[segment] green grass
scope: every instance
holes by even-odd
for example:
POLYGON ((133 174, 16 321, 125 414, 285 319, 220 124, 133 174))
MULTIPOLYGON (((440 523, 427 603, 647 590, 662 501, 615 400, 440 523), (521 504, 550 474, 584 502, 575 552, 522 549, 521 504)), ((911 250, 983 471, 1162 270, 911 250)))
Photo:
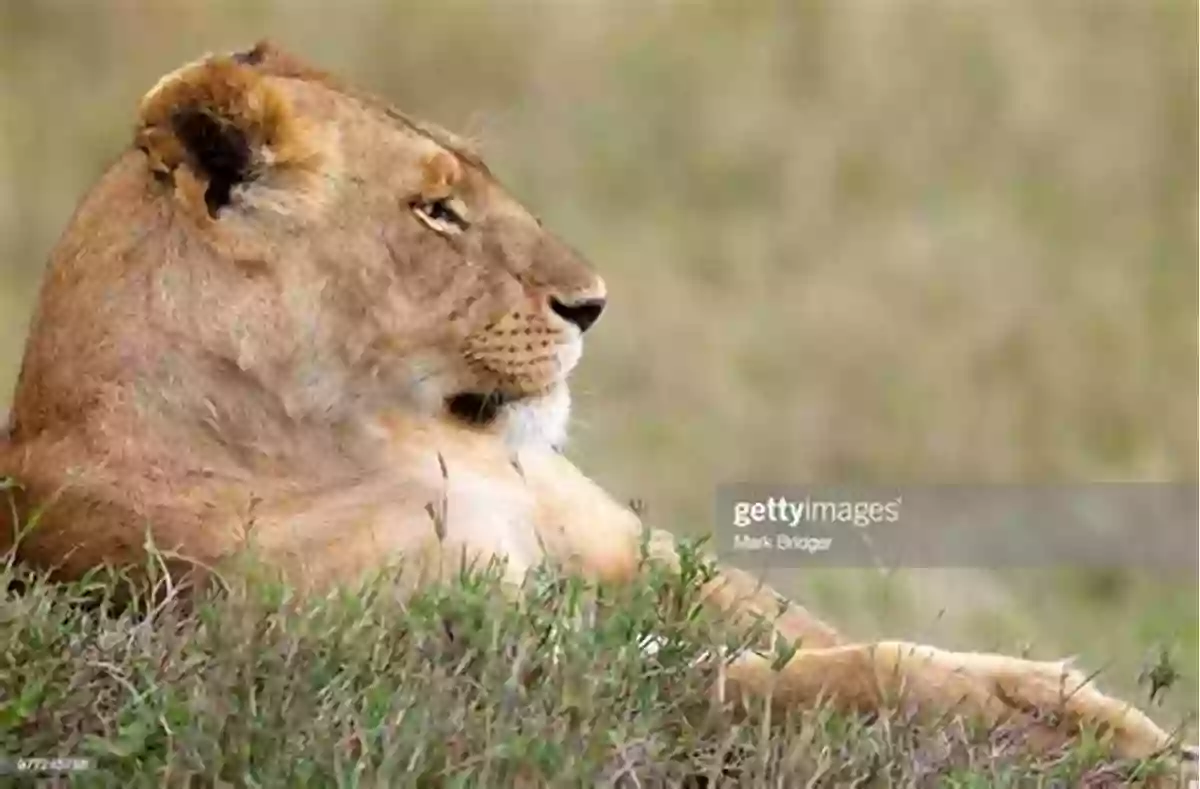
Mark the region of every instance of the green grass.
POLYGON ((735 710, 710 694, 721 668, 713 644, 736 649, 757 635, 731 632, 702 612, 696 590, 707 565, 689 558, 678 575, 652 566, 647 585, 618 588, 593 586, 545 567, 514 596, 503 593, 497 567, 472 569, 401 600, 385 576, 359 590, 302 601, 285 586, 236 572, 205 590, 185 589, 159 576, 152 594, 128 596, 122 576, 112 572, 61 585, 12 564, 0 570, 0 586, 7 590, 0 606, 0 753, 30 757, 68 756, 92 760, 92 770, 72 774, 72 785, 118 787, 208 785, 262 786, 768 786, 1008 786, 1075 785, 1082 780, 1127 782, 1163 770, 1163 764, 1113 763, 1093 743, 1035 759, 1021 751, 1019 731, 982 731, 958 719, 930 727, 891 713, 869 722, 818 708, 768 720, 755 708, 735 710), (651 635, 662 645, 654 654, 641 645, 651 635))

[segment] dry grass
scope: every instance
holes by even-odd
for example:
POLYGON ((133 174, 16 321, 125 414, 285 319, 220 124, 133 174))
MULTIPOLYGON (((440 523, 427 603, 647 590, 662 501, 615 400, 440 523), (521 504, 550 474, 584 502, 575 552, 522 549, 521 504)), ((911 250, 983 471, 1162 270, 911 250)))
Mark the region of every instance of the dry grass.
MULTIPOLYGON (((127 139, 134 102, 159 74, 204 51, 239 47, 265 34, 417 112, 481 139, 495 172, 604 271, 614 298, 577 378, 575 458, 614 492, 647 500, 651 519, 682 532, 710 529, 715 482, 949 482, 1197 479, 1196 9, 1188 0, 1083 0, 970 3, 930 0, 733 4, 690 2, 442 3, 169 2, 0 1, 0 391, 12 384, 39 268, 80 194, 127 139)), ((1162 716, 1195 711, 1199 632, 1195 577, 1156 579, 1128 572, 998 573, 970 568, 955 571, 823 572, 775 580, 857 634, 920 636, 956 646, 1080 654, 1087 668, 1105 668, 1106 686, 1134 699, 1142 661, 1166 647, 1185 671, 1162 716)))

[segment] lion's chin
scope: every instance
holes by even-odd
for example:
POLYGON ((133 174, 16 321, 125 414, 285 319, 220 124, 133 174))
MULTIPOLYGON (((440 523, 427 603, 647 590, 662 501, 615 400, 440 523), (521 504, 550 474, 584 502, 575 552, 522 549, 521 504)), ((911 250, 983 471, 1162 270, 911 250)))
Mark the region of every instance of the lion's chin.
POLYGON ((503 422, 503 432, 507 445, 514 450, 524 448, 547 448, 560 451, 565 447, 570 413, 570 393, 566 384, 562 383, 537 396, 524 398, 508 405, 502 412, 500 418, 503 422))
POLYGON ((446 399, 446 409, 455 419, 474 427, 487 430, 501 436, 510 449, 543 448, 561 450, 565 444, 570 407, 570 395, 566 383, 560 383, 541 393, 516 397, 499 393, 461 393, 446 399))

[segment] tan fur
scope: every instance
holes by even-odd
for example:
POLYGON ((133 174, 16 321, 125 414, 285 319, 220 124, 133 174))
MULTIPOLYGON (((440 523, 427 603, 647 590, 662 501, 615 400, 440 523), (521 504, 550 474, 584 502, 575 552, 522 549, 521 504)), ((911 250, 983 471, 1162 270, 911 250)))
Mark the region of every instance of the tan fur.
MULTIPOLYGON (((148 538, 186 567, 213 567, 247 544, 305 589, 352 582, 400 558, 428 570, 457 564, 462 549, 477 557, 505 557, 514 581, 548 554, 592 578, 637 582, 643 525, 558 453, 567 408, 566 378, 579 356, 580 331, 555 313, 551 299, 570 305, 605 296, 600 277, 498 184, 480 160, 444 131, 412 120, 264 43, 244 55, 207 57, 165 77, 142 101, 134 141, 86 196, 54 251, 31 330, 11 415, 11 437, 0 441, 0 473, 20 480, 20 513, 44 507, 38 527, 17 546, 23 559, 73 577, 101 563, 137 564, 148 538), (246 142, 245 166, 223 205, 212 163, 184 141, 180 118, 246 142), (469 392, 501 394, 508 402, 493 422, 474 426, 447 412, 447 397, 469 392), (468 228, 420 212, 443 197, 456 200, 468 228)), ((877 710, 899 689, 927 712, 961 711, 997 721, 1063 711, 1067 735, 1083 722, 1108 727, 1120 752, 1143 756, 1168 745, 1168 737, 1144 715, 1101 693, 1061 665, 897 643, 850 644, 821 621, 729 568, 707 590, 714 607, 745 623, 778 614, 777 636, 802 642, 802 650, 777 674, 753 652, 738 657, 728 670, 725 692, 770 695, 780 705, 812 704, 825 697, 852 710, 877 710)), ((670 563, 678 560, 669 534, 650 533, 651 552, 670 563)), ((10 545, 13 525, 0 522, 10 545)))

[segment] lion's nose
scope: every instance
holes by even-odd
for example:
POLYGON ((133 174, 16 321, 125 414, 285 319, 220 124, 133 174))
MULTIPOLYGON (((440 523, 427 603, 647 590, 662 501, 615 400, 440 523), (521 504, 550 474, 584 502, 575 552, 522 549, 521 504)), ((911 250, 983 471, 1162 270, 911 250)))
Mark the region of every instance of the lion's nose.
POLYGON ((563 301, 556 297, 551 296, 549 301, 552 310, 558 315, 569 322, 574 324, 583 332, 592 326, 600 316, 607 301, 603 298, 587 298, 576 301, 563 301))

